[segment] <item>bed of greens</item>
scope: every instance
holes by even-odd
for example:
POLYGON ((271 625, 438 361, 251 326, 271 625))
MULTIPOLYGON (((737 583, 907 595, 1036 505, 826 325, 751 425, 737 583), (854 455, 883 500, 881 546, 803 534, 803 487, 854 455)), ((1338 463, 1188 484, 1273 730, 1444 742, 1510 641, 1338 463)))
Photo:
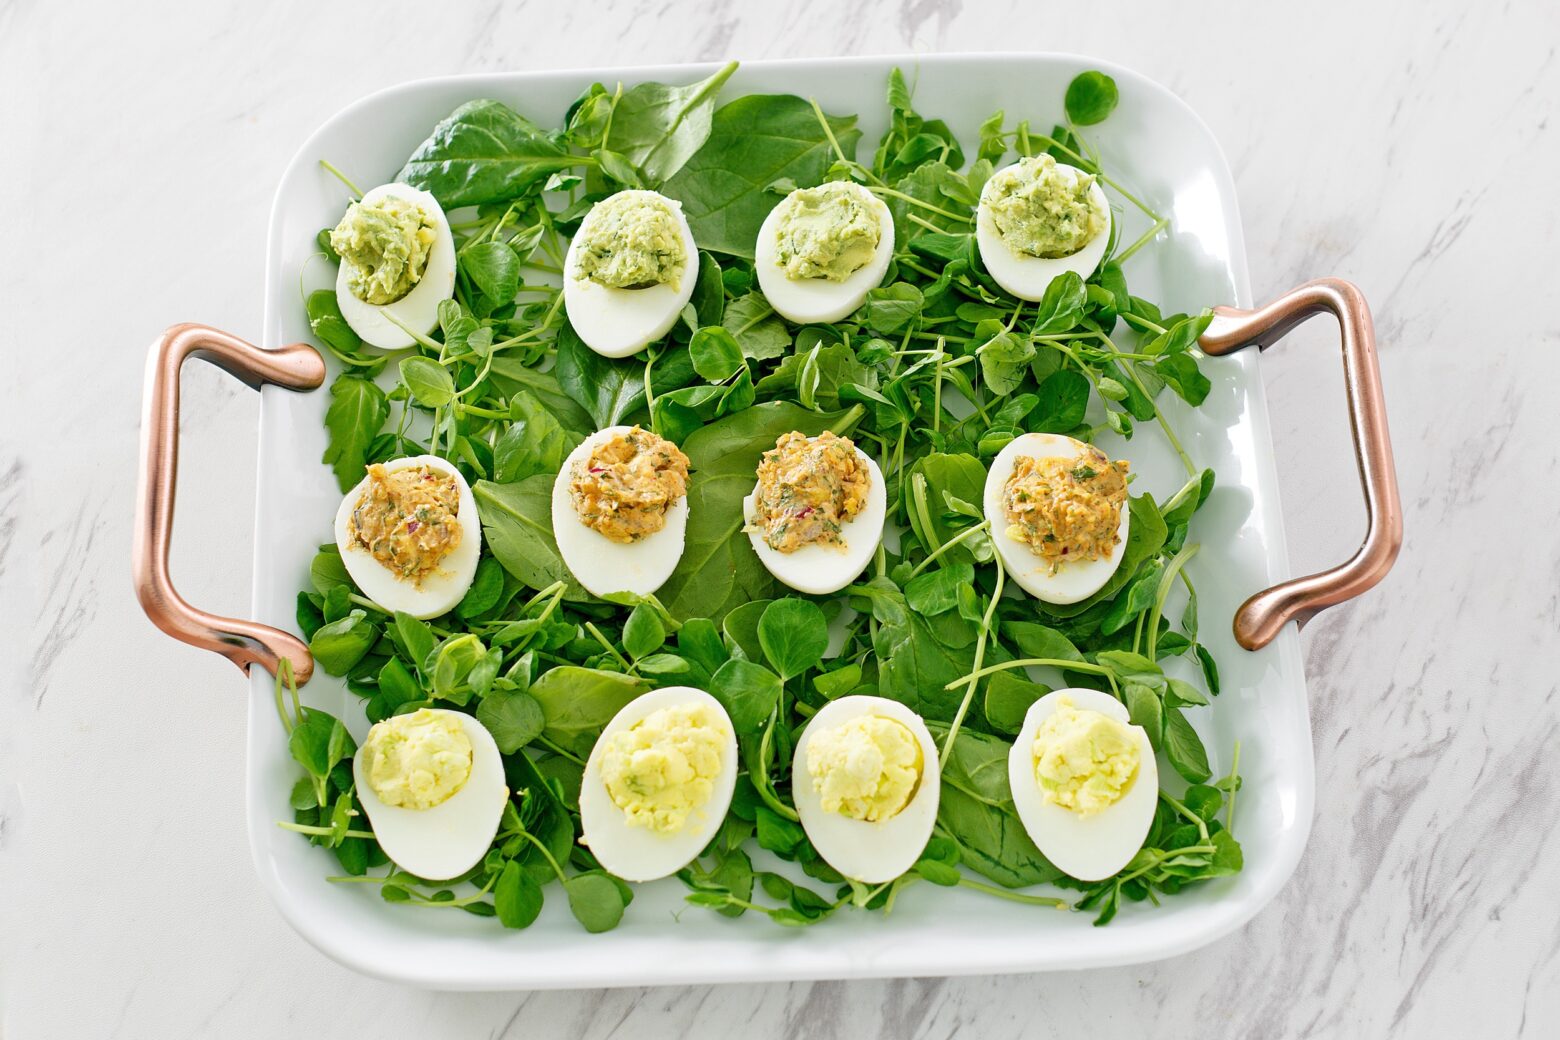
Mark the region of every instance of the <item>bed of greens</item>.
POLYGON ((1036 126, 999 111, 979 126, 954 128, 915 109, 909 82, 897 70, 887 83, 888 131, 865 151, 856 118, 792 94, 719 98, 734 64, 691 86, 592 84, 555 129, 539 128, 504 100, 469 101, 436 126, 395 178, 432 194, 451 215, 458 258, 455 298, 440 305, 438 330, 394 355, 367 348, 343 319, 334 289, 306 295, 310 326, 337 363, 327 416, 329 464, 345 493, 372 463, 425 452, 450 460, 473 485, 485 543, 473 585, 454 611, 428 622, 383 611, 353 584, 333 543, 318 551, 296 617, 320 669, 345 680, 371 722, 430 705, 472 713, 497 739, 511 796, 487 858, 464 879, 434 885, 393 867, 366 828, 352 782, 354 742, 338 718, 302 705, 286 670, 276 684, 277 707, 303 775, 291 793, 292 829, 335 854, 339 884, 373 885, 387 902, 456 909, 524 929, 554 894, 590 932, 616 927, 634 895, 578 842, 581 767, 602 727, 631 699, 662 685, 707 689, 730 712, 743 766, 730 812, 704 854, 680 874, 690 903, 732 917, 758 913, 782 925, 812 925, 840 911, 891 911, 904 888, 961 887, 1024 904, 1088 911, 1105 925, 1125 902, 1153 901, 1242 868, 1235 829, 1238 748, 1220 779, 1188 717, 1220 690, 1217 664, 1199 637, 1192 529, 1215 480, 1190 457, 1158 403, 1172 395, 1197 407, 1211 389, 1194 346, 1210 315, 1169 314, 1129 290, 1130 258, 1153 245, 1168 223, 1112 177, 1085 135, 1117 106, 1116 84, 1098 71, 1079 75, 1066 91, 1062 124, 1036 126), (989 460, 1020 432, 1165 439, 1185 468, 1184 486, 1163 500, 1133 493, 1124 562, 1098 593, 1072 606, 1047 606, 1011 588, 980 505, 989 460), (1118 697, 1173 771, 1143 848, 1116 877, 1083 884, 1054 869, 1024 833, 1009 790, 1007 755, 1028 707, 1053 686, 1092 687, 1118 697), (902 702, 927 719, 941 751, 941 796, 934 836, 910 873, 875 887, 847 881, 820 859, 797 820, 789 773, 797 733, 828 700, 864 691, 902 702), (576 584, 553 542, 549 501, 559 466, 588 433, 627 421, 679 443, 690 462, 686 552, 658 596, 602 602, 576 584), (761 453, 787 431, 848 435, 879 464, 887 485, 890 534, 859 581, 833 597, 786 596, 749 547, 741 509, 761 453), (696 287, 677 327, 642 355, 613 361, 588 350, 567 322, 559 286, 567 240, 594 202, 624 187, 651 187, 680 202, 701 250, 696 287), (974 243, 973 214, 983 184, 1005 157, 1045 154, 1097 174, 1141 234, 1113 238, 1095 275, 1057 277, 1038 304, 1007 297, 984 270, 974 243), (858 181, 891 207, 898 245, 887 275, 858 311, 836 324, 795 326, 778 317, 754 283, 753 242, 764 217, 789 190, 830 180, 858 181), (1166 674, 1182 658, 1199 683, 1166 674))

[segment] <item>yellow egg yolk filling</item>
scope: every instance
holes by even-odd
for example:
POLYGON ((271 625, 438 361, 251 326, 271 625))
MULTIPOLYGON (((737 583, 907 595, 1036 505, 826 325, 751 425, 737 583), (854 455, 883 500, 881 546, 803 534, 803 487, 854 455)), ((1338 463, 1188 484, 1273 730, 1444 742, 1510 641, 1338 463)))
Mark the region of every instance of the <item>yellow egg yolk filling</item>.
POLYGON ((1061 697, 1056 710, 1039 725, 1034 738, 1033 751, 1037 781, 1046 801, 1083 816, 1093 815, 1120 801, 1136 778, 1141 761, 1138 740, 1128 725, 1101 712, 1077 708, 1069 698, 1061 697))
POLYGON ((627 824, 669 835, 681 831, 694 813, 709 802, 722 769, 723 748, 727 741, 726 729, 706 704, 676 705, 656 711, 634 725, 611 736, 601 760, 601 775, 611 800, 623 811, 627 824))
POLYGON ((473 748, 460 720, 449 714, 424 708, 409 714, 387 719, 371 727, 365 746, 368 782, 374 793, 384 804, 417 810, 430 809, 445 802, 464 786, 471 775, 473 748))
POLYGON ((921 743, 909 729, 897 720, 866 714, 811 735, 807 749, 807 770, 825 811, 837 813, 853 819, 874 822, 887 820, 898 814, 909 803, 919 783, 924 765, 921 743))

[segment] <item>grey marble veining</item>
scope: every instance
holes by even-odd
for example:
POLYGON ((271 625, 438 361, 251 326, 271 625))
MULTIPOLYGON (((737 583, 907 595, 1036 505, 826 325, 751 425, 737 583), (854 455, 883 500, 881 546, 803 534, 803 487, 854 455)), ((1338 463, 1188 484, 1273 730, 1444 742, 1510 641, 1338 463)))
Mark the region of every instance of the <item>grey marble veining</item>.
MULTIPOLYGON (((1560 1034, 1560 707, 1554 663, 1560 610, 1560 456, 1551 397, 1560 374, 1560 207, 1557 203, 1560 12, 1550 3, 1104 4, 906 0, 750 4, 736 0, 476 4, 64 4, 0 1, 0 303, 0 599, 10 614, 0 638, 0 1034, 8 1038, 332 1035, 654 1037, 1164 1036, 1545 1037, 1560 1034), (984 49, 1074 50, 1123 62, 1171 86, 1210 122, 1236 172, 1257 296, 1324 273, 1357 280, 1375 307, 1407 519, 1408 545, 1389 582, 1363 599, 1322 615, 1305 634, 1318 778, 1315 832, 1295 878, 1264 913, 1226 941, 1167 963, 1074 975, 460 996, 395 990, 329 963, 287 928, 255 883, 242 828, 242 686, 228 663, 161 638, 142 617, 128 586, 128 559, 143 348, 169 322, 196 319, 258 336, 264 230, 273 186, 293 151, 324 118, 367 91, 428 73, 718 59, 984 49)), ((175 538, 175 576, 191 600, 239 614, 247 605, 256 402, 225 378, 195 365, 185 376, 183 500, 175 538)), ((1355 545, 1362 527, 1332 332, 1318 326, 1271 351, 1266 368, 1295 569, 1331 564, 1355 545)))

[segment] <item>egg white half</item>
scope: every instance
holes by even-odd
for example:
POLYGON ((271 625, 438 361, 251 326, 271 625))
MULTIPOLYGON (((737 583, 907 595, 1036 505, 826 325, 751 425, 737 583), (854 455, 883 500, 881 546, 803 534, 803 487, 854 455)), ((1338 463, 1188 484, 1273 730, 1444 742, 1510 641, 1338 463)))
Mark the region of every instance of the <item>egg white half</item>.
POLYGON ((1074 688, 1054 691, 1035 702, 1029 709, 1009 757, 1009 777, 1015 808, 1030 838, 1052 864, 1069 875, 1082 881, 1098 881, 1119 872, 1141 848, 1153 821, 1158 795, 1157 763, 1146 731, 1141 726, 1130 726, 1139 748, 1140 762, 1137 775, 1120 800, 1096 814, 1084 817, 1046 800, 1037 780, 1033 747, 1037 728, 1054 713, 1061 697, 1069 697, 1075 707, 1102 713, 1128 724, 1129 711, 1112 696, 1097 690, 1074 688))
POLYGON ((798 324, 835 322, 849 315, 860 307, 869 291, 879 285, 893 256, 895 236, 892 214, 885 204, 864 187, 853 182, 837 182, 849 187, 878 219, 880 240, 869 262, 840 283, 822 279, 791 279, 778 260, 778 232, 781 216, 790 200, 790 195, 772 210, 761 226, 755 246, 755 269, 761 291, 774 309, 785 318, 798 324))
MULTIPOLYGON (((881 470, 873 460, 857 447, 857 456, 871 474, 871 482, 863 508, 856 517, 840 526, 843 545, 808 544, 790 553, 782 553, 767 544, 760 530, 748 530, 750 543, 763 564, 775 578, 796 591, 811 595, 829 594, 849 585, 865 570, 881 540, 886 513, 886 493, 881 470)), ((743 499, 744 521, 749 526, 757 523, 756 482, 754 491, 743 499)))
POLYGON ((624 289, 602 285, 580 275, 579 243, 585 238, 597 208, 586 215, 567 252, 564 267, 564 302, 569 322, 584 343, 599 355, 615 358, 633 355, 668 333, 691 298, 698 276, 700 259, 697 246, 679 201, 652 191, 633 190, 617 194, 654 197, 670 207, 676 218, 686 256, 676 289, 665 283, 642 289, 624 289))
POLYGON ((472 746, 472 767, 466 783, 447 800, 429 809, 413 809, 382 803, 368 782, 366 752, 361 746, 353 758, 353 774, 357 794, 383 852, 400 867, 420 878, 436 881, 459 877, 483 859, 497 831, 508 796, 501 754, 491 734, 474 718, 463 713, 433 708, 437 713, 458 719, 472 746))
POLYGON ((349 522, 354 509, 371 482, 367 476, 344 497, 335 519, 335 540, 348 573, 363 594, 388 612, 402 611, 420 619, 437 617, 453 609, 463 598, 473 582, 480 555, 482 535, 477 507, 466 479, 451 463, 434 455, 422 455, 393 460, 384 464, 388 472, 423 466, 454 477, 459 492, 456 519, 462 530, 461 540, 456 548, 441 560, 437 571, 424 579, 420 586, 399 577, 372 556, 369 550, 356 544, 350 533, 349 522))
MULTIPOLYGON (((1071 270, 1085 280, 1092 275, 1103 257, 1110 239, 1113 217, 1106 197, 1097 178, 1090 190, 1090 198, 1107 216, 1101 230, 1074 254, 1057 258, 1021 256, 1006 245, 990 212, 989 204, 997 178, 995 174, 984 186, 977 210, 976 235, 979 252, 986 269, 1003 289, 1017 298, 1033 302, 1041 300, 1053 279, 1071 270)), ((1057 163, 1058 171, 1070 171, 1074 177, 1086 176, 1085 172, 1066 164, 1057 163)))
POLYGON ((1060 605, 1078 602, 1098 592, 1118 568, 1124 555, 1129 530, 1130 510, 1125 502, 1121 508, 1116 543, 1109 555, 1098 559, 1067 562, 1054 574, 1047 573, 1050 565, 1027 545, 1007 536, 1008 523, 1002 501, 1003 490, 1019 457, 1075 459, 1082 455, 1087 445, 1072 438, 1056 434, 1028 433, 1017 437, 1003 448, 992 462, 984 488, 983 504, 994 544, 1009 575, 1028 593, 1041 601, 1060 605))
POLYGON ((936 745, 922 718, 902 703, 877 696, 853 695, 829 702, 812 717, 797 743, 792 768, 792 797, 805 832, 821 857, 844 876, 870 885, 893 880, 909 870, 924 851, 936 820, 940 794, 940 769, 936 745), (807 767, 808 748, 812 734, 829 730, 858 717, 871 715, 891 719, 905 725, 920 743, 923 759, 921 778, 911 798, 901 811, 887 820, 866 821, 825 810, 807 767))
POLYGON ((714 837, 729 809, 739 765, 738 748, 733 725, 723 706, 711 695, 694 687, 676 686, 651 691, 626 704, 603 730, 585 765, 579 801, 584 843, 605 869, 624 880, 638 882, 655 880, 674 873, 696 858, 714 837), (667 835, 629 824, 623 811, 613 801, 600 772, 608 741, 616 734, 631 728, 658 710, 688 704, 703 704, 725 729, 720 771, 708 803, 691 813, 683 830, 667 835))
POLYGON ((362 202, 370 203, 387 196, 415 203, 426 212, 435 228, 435 236, 422 277, 407 295, 389 304, 377 305, 360 300, 349 287, 350 266, 344 262, 339 267, 336 284, 337 301, 344 319, 365 343, 384 350, 411 348, 416 342, 410 333, 398 326, 396 322, 419 334, 427 334, 438 325, 438 304, 453 297, 456 275, 456 252, 452 233, 443 210, 433 195, 401 183, 391 183, 374 188, 364 194, 362 202))
POLYGON ((579 583, 595 596, 602 597, 615 593, 628 592, 643 596, 653 594, 673 573, 683 553, 688 519, 688 504, 686 494, 667 510, 663 529, 629 544, 615 542, 584 524, 575 508, 569 486, 575 463, 583 464, 597 445, 632 429, 628 426, 612 426, 590 435, 568 455, 555 481, 552 499, 552 521, 555 540, 566 565, 579 583))

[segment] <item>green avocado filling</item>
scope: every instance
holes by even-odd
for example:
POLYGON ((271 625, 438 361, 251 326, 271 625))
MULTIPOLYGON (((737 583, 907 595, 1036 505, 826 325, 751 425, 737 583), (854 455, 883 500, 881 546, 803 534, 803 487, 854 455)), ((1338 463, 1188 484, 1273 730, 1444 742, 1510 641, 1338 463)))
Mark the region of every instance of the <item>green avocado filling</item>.
POLYGON ((596 205, 585 220, 578 241, 578 275, 604 286, 623 289, 642 289, 664 284, 676 289, 687 260, 679 219, 668 202, 653 193, 628 191, 616 194, 596 205))
POLYGON ((374 306, 392 303, 409 294, 423 277, 436 233, 434 224, 422 207, 411 201, 387 195, 370 202, 354 202, 330 235, 330 244, 347 266, 349 288, 356 297, 374 306))
POLYGON ((878 247, 882 234, 878 216, 856 186, 848 182, 831 182, 815 187, 794 191, 782 202, 777 234, 777 260, 789 279, 815 279, 842 282, 869 263, 878 247))
POLYGON ((1049 154, 1022 160, 992 177, 988 187, 987 208, 1004 243, 1019 257, 1059 258, 1075 254, 1108 226, 1108 213, 1091 198, 1096 177, 1059 166, 1049 154))

